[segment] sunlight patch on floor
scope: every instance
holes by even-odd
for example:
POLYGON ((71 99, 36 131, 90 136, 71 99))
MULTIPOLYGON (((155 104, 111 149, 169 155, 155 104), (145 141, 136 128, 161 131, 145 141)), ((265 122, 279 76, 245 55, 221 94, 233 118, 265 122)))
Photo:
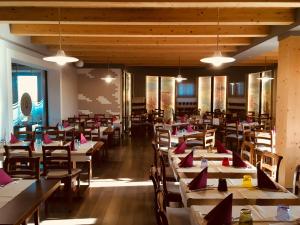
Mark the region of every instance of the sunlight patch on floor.
MULTIPOLYGON (((51 219, 45 220, 40 223, 40 225, 89 225, 96 224, 97 220, 96 218, 82 218, 80 219, 51 219)), ((35 225, 32 223, 28 223, 28 225, 35 225)))
POLYGON ((90 188, 109 187, 131 187, 148 186, 153 186, 152 181, 149 180, 145 181, 135 181, 130 178, 118 178, 116 179, 92 179, 90 184, 90 188))

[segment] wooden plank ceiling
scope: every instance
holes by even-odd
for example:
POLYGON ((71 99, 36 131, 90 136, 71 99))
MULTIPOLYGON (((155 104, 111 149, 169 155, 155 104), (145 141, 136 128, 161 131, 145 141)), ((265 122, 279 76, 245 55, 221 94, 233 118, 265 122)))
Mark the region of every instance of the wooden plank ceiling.
MULTIPOLYGON (((61 23, 62 45, 67 54, 77 57, 87 63, 104 63, 123 64, 127 66, 137 65, 142 66, 177 66, 180 56, 182 66, 203 66, 198 59, 212 55, 216 48, 217 33, 220 35, 220 50, 226 55, 234 55, 241 48, 252 44, 254 38, 266 37, 270 34, 272 26, 286 26, 295 22, 296 9, 300 7, 300 0, 281 1, 275 0, 264 1, 256 0, 239 1, 233 0, 229 1, 223 0, 177 0, 173 1, 157 0, 117 0, 109 1, 100 0, 78 1, 70 0, 66 1, 38 0, 24 1, 0 1, 0 22, 6 22, 10 24, 11 33, 20 36, 30 36, 33 44, 46 46, 53 55, 58 48, 59 44, 58 7, 61 12, 61 23), (220 25, 218 25, 217 6, 220 11, 220 25)), ((251 65, 262 64, 266 61, 264 55, 241 62, 242 65, 251 65)), ((276 59, 276 55, 272 55, 272 64, 276 59)))

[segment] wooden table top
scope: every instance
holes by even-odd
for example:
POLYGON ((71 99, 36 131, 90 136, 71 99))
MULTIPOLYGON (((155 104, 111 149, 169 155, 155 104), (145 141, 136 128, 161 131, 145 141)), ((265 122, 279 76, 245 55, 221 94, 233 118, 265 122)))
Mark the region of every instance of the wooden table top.
POLYGON ((0 209, 0 224, 11 225, 19 225, 35 211, 39 206, 43 202, 52 195, 53 192, 58 188, 60 184, 60 180, 46 180, 42 179, 35 182, 22 192, 6 204, 0 209))

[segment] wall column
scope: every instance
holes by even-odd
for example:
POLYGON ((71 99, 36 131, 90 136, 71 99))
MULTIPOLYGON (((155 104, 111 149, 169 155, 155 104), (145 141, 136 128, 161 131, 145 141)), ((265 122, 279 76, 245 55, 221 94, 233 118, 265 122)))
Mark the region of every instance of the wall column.
POLYGON ((289 188, 292 187, 293 181, 293 175, 296 165, 300 163, 300 36, 291 36, 286 37, 279 42, 278 68, 277 85, 276 110, 276 149, 278 154, 283 156, 283 158, 280 169, 279 183, 289 188))

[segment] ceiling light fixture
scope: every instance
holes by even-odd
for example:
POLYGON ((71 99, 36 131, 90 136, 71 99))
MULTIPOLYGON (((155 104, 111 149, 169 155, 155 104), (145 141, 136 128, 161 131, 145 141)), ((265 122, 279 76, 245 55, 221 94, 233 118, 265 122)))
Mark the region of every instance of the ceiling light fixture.
POLYGON ((56 55, 47 57, 44 57, 43 60, 50 62, 54 62, 61 66, 65 65, 66 63, 70 63, 79 61, 79 59, 74 57, 68 56, 65 53, 62 49, 61 31, 61 12, 59 7, 58 9, 58 16, 59 36, 59 50, 58 50, 56 55))
MULTIPOLYGON (((262 72, 261 77, 259 77, 256 79, 263 81, 261 82, 265 82, 275 79, 272 77, 266 77, 268 76, 263 77, 263 73, 262 72)), ((265 56, 265 71, 267 71, 267 56, 265 56)))
POLYGON ((111 76, 109 70, 109 62, 108 64, 107 71, 107 75, 105 77, 101 78, 103 80, 107 83, 109 84, 110 83, 117 78, 111 76))
POLYGON ((185 80, 187 80, 187 78, 182 77, 181 73, 181 69, 180 56, 179 59, 179 71, 177 77, 175 77, 175 80, 179 83, 185 80))
POLYGON ((217 29, 217 49, 211 57, 206 57, 199 60, 204 63, 208 63, 214 65, 216 67, 218 67, 225 63, 230 63, 235 61, 235 58, 231 57, 227 57, 222 55, 221 51, 219 49, 219 25, 220 21, 219 14, 219 9, 218 7, 218 12, 217 29))

